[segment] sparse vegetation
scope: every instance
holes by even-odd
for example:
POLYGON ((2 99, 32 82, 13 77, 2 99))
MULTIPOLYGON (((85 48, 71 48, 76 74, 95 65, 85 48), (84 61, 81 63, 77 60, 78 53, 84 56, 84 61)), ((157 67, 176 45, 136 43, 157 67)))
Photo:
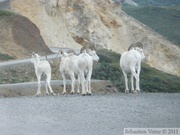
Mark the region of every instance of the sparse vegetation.
POLYGON ((4 16, 8 16, 13 14, 15 13, 5 10, 0 10, 0 17, 4 16))
MULTIPOLYGON (((180 77, 174 76, 158 70, 154 68, 149 67, 147 64, 143 63, 142 66, 140 78, 140 86, 142 91, 145 92, 167 92, 171 93, 180 92, 180 77)), ((97 52, 100 57, 100 61, 99 62, 94 68, 93 75, 92 77, 95 79, 109 80, 122 92, 124 92, 125 88, 124 78, 121 70, 119 66, 119 63, 120 55, 116 53, 102 49, 104 50, 100 50, 97 52)))
POLYGON ((15 59, 14 57, 7 55, 9 54, 4 54, 0 53, 0 60, 2 61, 6 60, 15 59))

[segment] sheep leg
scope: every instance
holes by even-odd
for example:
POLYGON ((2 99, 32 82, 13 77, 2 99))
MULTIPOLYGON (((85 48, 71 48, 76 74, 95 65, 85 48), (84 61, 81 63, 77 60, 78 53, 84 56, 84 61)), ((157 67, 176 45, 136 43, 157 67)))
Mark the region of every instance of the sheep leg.
POLYGON ((85 88, 85 83, 84 72, 82 71, 80 71, 80 80, 82 88, 82 95, 86 95, 85 88))
POLYGON ((45 81, 46 90, 46 94, 49 95, 48 86, 47 81, 47 77, 45 81))
POLYGON ((92 94, 91 89, 91 80, 87 80, 88 86, 88 93, 86 94, 91 95, 92 94))
POLYGON ((141 68, 141 63, 139 61, 137 68, 137 74, 136 87, 136 91, 139 92, 140 92, 139 79, 140 72, 141 68))
POLYGON ((80 75, 78 73, 78 83, 77 94, 81 93, 80 92, 80 75))
POLYGON ((131 89, 132 93, 135 93, 134 88, 134 77, 132 73, 130 77, 131 79, 131 89))
POLYGON ((136 81, 136 90, 139 91, 140 91, 139 88, 139 76, 135 71, 135 69, 131 69, 131 72, 134 77, 135 77, 136 81))
POLYGON ((140 92, 139 81, 139 76, 137 76, 136 83, 136 91, 139 92, 140 92))
POLYGON ((66 77, 64 73, 62 73, 63 83, 63 94, 62 92, 63 95, 66 94, 66 77))
POLYGON ((92 71, 90 70, 87 76, 86 81, 86 90, 88 95, 91 95, 92 94, 91 89, 91 77, 92 71))
POLYGON ((71 79, 71 92, 69 93, 74 94, 75 92, 74 93, 74 88, 75 80, 76 80, 74 76, 74 73, 73 73, 70 75, 71 79))
POLYGON ((122 71, 124 76, 125 82, 125 93, 128 94, 129 92, 128 84, 128 80, 126 72, 123 70, 122 71))
POLYGON ((40 89, 41 87, 41 75, 37 75, 38 85, 38 87, 37 91, 36 96, 39 96, 41 93, 40 89))
POLYGON ((52 89, 50 84, 51 78, 51 74, 47 74, 47 80, 46 78, 47 84, 51 94, 54 95, 55 95, 55 94, 52 89))

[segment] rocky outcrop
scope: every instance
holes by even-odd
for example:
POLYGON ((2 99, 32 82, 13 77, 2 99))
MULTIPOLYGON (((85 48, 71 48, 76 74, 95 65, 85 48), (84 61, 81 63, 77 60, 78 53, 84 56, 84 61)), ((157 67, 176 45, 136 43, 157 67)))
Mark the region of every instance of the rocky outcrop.
POLYGON ((100 48, 101 47, 105 48, 121 53, 127 50, 130 45, 135 42, 142 42, 144 45, 145 53, 148 58, 148 64, 160 70, 162 70, 168 73, 180 76, 180 49, 160 35, 121 11, 121 6, 119 2, 115 2, 115 3, 111 0, 50 0, 33 0, 29 1, 25 0, 15 0, 11 2, 11 7, 14 11, 19 13, 29 18, 33 22, 37 25, 46 44, 50 47, 55 46, 60 47, 79 48, 86 43, 89 42, 100 48))

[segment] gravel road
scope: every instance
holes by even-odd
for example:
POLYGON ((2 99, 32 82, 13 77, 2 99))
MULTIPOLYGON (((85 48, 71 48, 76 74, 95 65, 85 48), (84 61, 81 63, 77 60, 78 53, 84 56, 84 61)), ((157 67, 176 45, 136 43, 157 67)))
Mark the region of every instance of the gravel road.
POLYGON ((118 93, 120 94, 94 94, 91 96, 71 95, 47 96, 36 97, 32 96, 28 96, 9 98, 0 98, 0 135, 123 135, 123 128, 134 127, 156 128, 167 127, 180 127, 180 94, 152 93, 130 94, 118 93))

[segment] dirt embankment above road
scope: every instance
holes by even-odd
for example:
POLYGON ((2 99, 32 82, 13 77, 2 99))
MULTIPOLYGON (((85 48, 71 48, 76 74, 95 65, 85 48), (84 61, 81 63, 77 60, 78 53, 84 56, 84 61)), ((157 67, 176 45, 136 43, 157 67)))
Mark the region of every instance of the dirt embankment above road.
MULTIPOLYGON (((34 51, 40 53, 49 54, 53 53, 51 51, 45 43, 42 37, 41 36, 40 32, 36 25, 33 23, 28 19, 27 18, 20 15, 15 14, 8 11, 0 11, 0 52, 1 54, 5 54, 15 58, 16 59, 20 59, 29 57, 32 53, 34 51)), ((0 56, 0 60, 2 60, 1 58, 0 56)))

